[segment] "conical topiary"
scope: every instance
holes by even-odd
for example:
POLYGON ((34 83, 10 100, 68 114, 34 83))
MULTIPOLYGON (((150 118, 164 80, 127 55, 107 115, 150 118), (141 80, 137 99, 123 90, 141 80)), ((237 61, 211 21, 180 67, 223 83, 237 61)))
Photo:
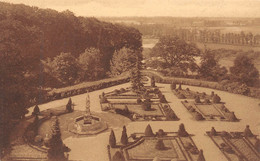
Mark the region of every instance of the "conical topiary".
POLYGON ((156 142, 155 148, 158 150, 165 150, 165 146, 163 140, 162 139, 158 139, 157 144, 156 142))
POLYGON ((213 126, 210 132, 211 137, 212 136, 216 136, 217 134, 217 133, 214 127, 213 126))
POLYGON ((145 136, 151 137, 155 135, 154 134, 150 125, 151 124, 148 124, 145 130, 145 136))
POLYGON ((112 129, 109 137, 109 145, 113 148, 117 147, 116 146, 116 138, 113 130, 112 129))
POLYGON ((230 112, 228 115, 229 120, 232 121, 237 121, 238 120, 234 113, 235 112, 230 112))
POLYGON ((112 159, 112 161, 125 161, 125 159, 122 153, 123 152, 117 151, 114 155, 112 159))
POLYGON ((34 108, 34 109, 32 113, 34 115, 36 115, 40 113, 40 110, 38 105, 37 104, 34 108))
POLYGON ((126 128, 124 125, 121 137, 121 142, 123 145, 127 145, 128 143, 128 139, 126 129, 126 128))
POLYGON ((244 131, 244 136, 247 137, 253 137, 254 136, 252 132, 249 127, 249 125, 247 125, 244 131))
POLYGON ((203 150, 200 150, 199 153, 197 161, 205 161, 204 155, 203 154, 203 150))
POLYGON ((189 136, 188 132, 186 131, 183 123, 182 123, 179 125, 178 136, 183 137, 185 137, 189 136))
POLYGON ((176 83, 172 83, 171 86, 171 90, 175 90, 176 88, 176 83))
POLYGON ((200 98, 201 97, 197 96, 195 98, 195 102, 197 103, 201 103, 200 98))
POLYGON ((69 100, 66 106, 66 109, 68 112, 72 112, 73 111, 72 106, 72 101, 70 97, 69 100))
POLYGON ((221 99, 217 94, 215 94, 212 99, 212 102, 215 103, 220 103, 221 99))
POLYGON ((178 89, 178 90, 182 90, 182 87, 180 82, 178 89))

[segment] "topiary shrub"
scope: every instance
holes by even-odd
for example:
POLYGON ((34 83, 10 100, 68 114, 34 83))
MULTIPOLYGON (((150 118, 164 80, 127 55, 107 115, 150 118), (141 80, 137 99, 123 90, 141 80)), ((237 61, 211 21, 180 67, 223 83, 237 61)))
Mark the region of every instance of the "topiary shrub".
POLYGON ((197 121, 204 120, 204 117, 198 112, 195 113, 195 118, 197 121))
POLYGON ((188 132, 186 131, 183 123, 182 122, 179 126, 178 132, 178 136, 182 137, 186 137, 189 136, 188 132))
POLYGON ((178 95, 178 98, 181 99, 186 99, 186 96, 185 98, 184 93, 183 95, 182 93, 178 95))
POLYGON ((215 95, 213 90, 211 93, 211 97, 213 97, 215 95))
POLYGON ((221 99, 217 94, 215 94, 212 99, 213 103, 220 103, 221 99))
POLYGON ((154 134, 150 125, 151 124, 148 124, 145 130, 145 134, 144 132, 145 136, 152 137, 154 136, 154 134))
POLYGON ((139 98, 137 98, 137 104, 141 104, 142 102, 143 101, 139 98))
POLYGON ((190 91, 190 89, 188 88, 186 88, 186 91, 190 91))
POLYGON ((114 155, 112 159, 112 161, 125 161, 125 159, 122 153, 123 152, 117 151, 114 155))
POLYGON ((230 121, 237 121, 238 120, 234 113, 235 112, 230 112, 227 116, 230 121))
POLYGON ((158 139, 157 144, 156 142, 155 148, 158 150, 165 150, 166 148, 162 139, 158 139))
POLYGON ((207 99, 204 99, 204 103, 206 104, 210 104, 211 103, 209 99, 205 98, 207 99))
POLYGON ((142 103, 142 106, 143 110, 147 111, 151 111, 152 110, 151 105, 151 103, 147 101, 146 101, 142 103))
POLYGON ((182 90, 182 87, 180 83, 178 89, 178 90, 182 90))
POLYGON ((217 136, 217 133, 214 127, 212 127, 210 133, 211 136, 217 136))
POLYGON ((39 105, 36 105, 33 110, 32 115, 36 115, 40 114, 40 110, 38 106, 39 105))
POLYGON ((167 101, 164 95, 161 95, 159 98, 161 103, 167 103, 167 101))
POLYGON ((200 98, 199 96, 196 96, 195 101, 195 103, 201 103, 200 98))
POLYGON ((157 137, 162 137, 166 135, 168 135, 161 129, 159 129, 157 133, 157 137))
POLYGON ((171 90, 175 90, 176 88, 176 84, 174 83, 172 83, 170 87, 171 87, 171 90))
POLYGON ((184 148, 187 150, 189 150, 194 147, 190 142, 184 142, 184 148))
POLYGON ((189 151, 191 152, 189 153, 195 154, 193 155, 199 154, 199 150, 195 147, 192 147, 189 151))
POLYGON ((112 129, 109 137, 109 145, 113 148, 117 147, 116 146, 116 138, 113 130, 112 129))
POLYGON ((72 101, 70 97, 69 100, 66 106, 66 111, 71 112, 73 111, 72 106, 72 101))
POLYGON ((189 110, 189 112, 196 112, 196 111, 192 106, 189 110))
POLYGON ((126 129, 126 128, 124 125, 121 137, 121 141, 122 145, 126 146, 128 143, 128 139, 126 129))
POLYGON ((249 125, 247 125, 244 131, 244 136, 247 137, 254 137, 254 135, 251 130, 250 131, 249 125))

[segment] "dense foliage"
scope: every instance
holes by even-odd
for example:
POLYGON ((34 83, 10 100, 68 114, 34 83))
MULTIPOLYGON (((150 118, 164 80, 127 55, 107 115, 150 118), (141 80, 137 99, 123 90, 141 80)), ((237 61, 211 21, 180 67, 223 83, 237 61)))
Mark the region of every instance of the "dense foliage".
POLYGON ((239 55, 239 57, 238 55, 234 61, 234 65, 230 68, 231 75, 231 79, 235 81, 243 83, 251 86, 255 84, 258 81, 259 77, 259 72, 256 68, 252 62, 253 61, 246 56, 244 55, 239 55))
POLYGON ((200 54, 200 50, 193 44, 189 44, 183 40, 177 37, 176 37, 165 36, 160 38, 158 43, 153 47, 152 54, 154 56, 162 58, 161 65, 162 66, 164 67, 174 69, 172 70, 177 71, 180 73, 187 73, 189 69, 191 71, 195 71, 197 67, 195 61, 195 57, 199 56, 200 54))
POLYGON ((138 30, 129 27, 117 25, 100 21, 94 18, 76 17, 72 12, 68 11, 59 12, 51 9, 42 9, 19 4, 18 5, 0 2, 0 76, 0 130, 0 139, 7 142, 0 142, 0 150, 8 141, 9 131, 11 128, 14 119, 19 119, 27 113, 26 107, 30 106, 36 100, 42 100, 43 95, 42 90, 46 87, 60 87, 74 84, 84 80, 93 80, 102 78, 109 69, 110 61, 114 52, 124 47, 134 50, 141 48, 141 35, 138 30), (93 68, 90 69, 91 64, 93 68))

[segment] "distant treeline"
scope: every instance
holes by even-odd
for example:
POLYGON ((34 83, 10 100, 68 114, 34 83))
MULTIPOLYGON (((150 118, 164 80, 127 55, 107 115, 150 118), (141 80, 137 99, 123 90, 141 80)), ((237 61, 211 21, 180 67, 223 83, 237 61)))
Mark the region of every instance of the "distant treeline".
POLYGON ((18 5, 0 2, 0 151, 8 142, 9 133, 13 124, 11 120, 20 119, 27 113, 26 107, 30 104, 30 100, 41 97, 43 89, 46 89, 46 81, 58 86, 72 85, 83 81, 103 78, 110 69, 110 62, 114 52, 123 48, 140 51, 142 46, 141 37, 141 33, 134 28, 103 22, 93 18, 76 17, 72 12, 68 11, 59 12, 49 9, 41 9, 20 4, 18 5))
POLYGON ((151 25, 146 24, 142 25, 130 25, 138 29, 144 36, 157 38, 166 35, 177 36, 186 41, 198 42, 205 43, 229 44, 238 45, 242 45, 259 46, 260 44, 260 35, 258 34, 254 34, 250 32, 246 32, 242 31, 239 33, 228 32, 226 33, 221 32, 219 29, 206 29, 191 27, 183 28, 170 26, 168 25, 153 24, 151 25))

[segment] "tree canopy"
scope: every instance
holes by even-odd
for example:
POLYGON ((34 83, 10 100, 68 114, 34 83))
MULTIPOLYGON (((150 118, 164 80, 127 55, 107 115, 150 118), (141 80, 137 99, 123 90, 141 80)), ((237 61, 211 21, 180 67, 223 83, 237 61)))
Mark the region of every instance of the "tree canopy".
POLYGON ((200 55, 200 51, 194 44, 190 44, 179 38, 177 37, 165 36, 160 38, 158 43, 154 46, 152 50, 153 54, 151 55, 163 58, 165 66, 168 67, 175 67, 181 69, 187 73, 188 69, 193 70, 195 62, 195 57, 200 55))
POLYGON ((259 81, 259 72, 256 68, 252 62, 251 58, 250 60, 246 55, 240 55, 236 57, 234 61, 234 65, 231 67, 230 68, 231 78, 232 80, 247 84, 247 85, 251 86, 255 84, 255 83, 259 81))

